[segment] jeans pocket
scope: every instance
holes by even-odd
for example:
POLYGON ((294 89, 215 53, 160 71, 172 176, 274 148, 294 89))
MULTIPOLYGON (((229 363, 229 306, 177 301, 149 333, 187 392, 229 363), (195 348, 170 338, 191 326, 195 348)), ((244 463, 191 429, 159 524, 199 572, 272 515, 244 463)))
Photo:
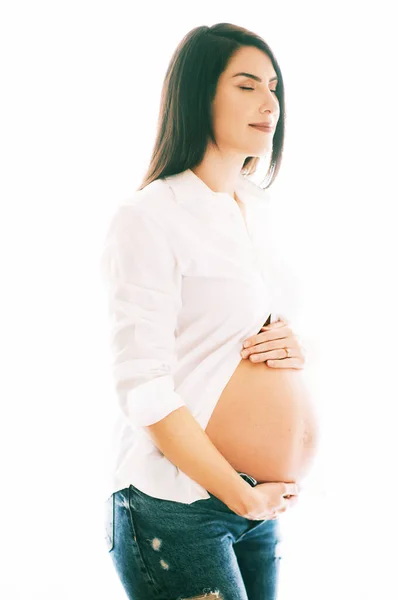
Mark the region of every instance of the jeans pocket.
POLYGON ((112 494, 107 500, 105 504, 105 539, 108 551, 109 553, 114 547, 114 532, 115 510, 115 494, 112 494))

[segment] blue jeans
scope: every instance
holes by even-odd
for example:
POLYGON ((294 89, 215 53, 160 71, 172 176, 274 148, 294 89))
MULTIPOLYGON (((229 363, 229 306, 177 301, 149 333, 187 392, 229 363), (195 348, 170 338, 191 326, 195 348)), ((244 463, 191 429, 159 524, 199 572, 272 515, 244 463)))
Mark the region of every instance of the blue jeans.
MULTIPOLYGON (((278 520, 250 520, 236 514, 224 503, 213 495, 207 500, 202 499, 189 504, 151 497, 130 484, 129 487, 112 494, 106 502, 106 513, 105 528, 107 547, 119 578, 130 600, 190 600, 200 598, 224 600, 274 600, 277 596, 277 585, 280 556, 276 549, 281 540, 278 520)), ((239 474, 253 486, 258 482, 244 473, 239 474)))

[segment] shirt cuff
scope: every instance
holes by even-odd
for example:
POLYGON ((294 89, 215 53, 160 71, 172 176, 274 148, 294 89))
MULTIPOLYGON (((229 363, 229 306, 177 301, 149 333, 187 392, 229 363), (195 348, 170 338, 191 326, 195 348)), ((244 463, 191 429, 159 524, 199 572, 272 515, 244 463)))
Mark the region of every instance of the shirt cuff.
POLYGON ((134 425, 147 426, 155 423, 162 419, 176 409, 186 405, 181 396, 174 391, 175 384, 172 375, 166 375, 151 379, 150 381, 146 382, 131 390, 127 394, 127 404, 128 418, 134 425))

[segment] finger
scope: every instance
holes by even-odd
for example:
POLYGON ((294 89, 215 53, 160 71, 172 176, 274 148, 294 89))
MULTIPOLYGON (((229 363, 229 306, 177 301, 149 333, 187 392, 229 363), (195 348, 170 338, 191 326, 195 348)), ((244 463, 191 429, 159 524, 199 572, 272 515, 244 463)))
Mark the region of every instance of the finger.
MULTIPOLYGON (((292 337, 292 330, 284 323, 278 326, 272 327, 270 326, 262 327, 260 331, 263 333, 270 333, 269 339, 281 339, 285 337, 292 337)), ((264 338, 265 342, 269 338, 264 338)), ((275 325, 277 324, 272 324, 275 325)))
POLYGON ((279 321, 272 322, 265 326, 263 328, 270 329, 278 327, 286 326, 287 323, 283 320, 277 320, 279 321))
POLYGON ((297 344, 295 337, 291 329, 284 324, 277 328, 269 329, 270 326, 262 327, 257 334, 248 338, 243 341, 243 347, 245 348, 254 347, 260 343, 274 341, 274 340, 289 339, 291 346, 297 344))
POLYGON ((282 494, 284 497, 290 495, 298 495, 301 488, 300 486, 301 485, 296 482, 283 482, 284 487, 283 488, 283 494, 282 494))
POLYGON ((250 347, 244 348, 241 351, 241 355, 247 357, 259 357, 263 360, 270 359, 270 360, 277 359, 283 359, 287 358, 286 353, 287 347, 289 351, 289 358, 302 358, 300 350, 295 343, 291 343, 288 341, 283 342, 279 339, 272 339, 274 340, 265 341, 259 340, 259 342, 250 347))
MULTIPOLYGON (((270 358, 284 358, 286 355, 286 348, 289 348, 290 356, 291 358, 301 356, 301 349, 295 338, 285 337, 277 337, 275 332, 273 336, 271 339, 262 339, 259 335, 257 340, 249 347, 243 348, 245 352, 250 353, 250 354, 264 352, 262 353, 270 352, 270 358)), ((283 330, 280 330, 282 336, 283 330)))
POLYGON ((285 499, 286 507, 286 509, 291 509, 295 507, 297 505, 299 497, 297 496, 292 496, 289 498, 285 499))

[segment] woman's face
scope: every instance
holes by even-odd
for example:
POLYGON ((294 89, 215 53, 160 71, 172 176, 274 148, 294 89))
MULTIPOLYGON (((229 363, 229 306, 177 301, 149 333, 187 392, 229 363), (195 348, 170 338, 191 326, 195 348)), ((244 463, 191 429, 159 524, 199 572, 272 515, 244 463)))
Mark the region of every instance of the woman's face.
POLYGON ((263 156, 271 152, 274 133, 280 113, 278 99, 275 93, 277 80, 269 81, 277 76, 270 57, 256 47, 242 47, 233 56, 219 79, 213 104, 213 123, 216 140, 221 151, 229 153, 233 152, 242 154, 244 158, 248 156, 263 156), (259 131, 249 124, 271 121, 274 128, 271 132, 259 131), (242 72, 252 74, 262 81, 243 75, 235 75, 242 72))

